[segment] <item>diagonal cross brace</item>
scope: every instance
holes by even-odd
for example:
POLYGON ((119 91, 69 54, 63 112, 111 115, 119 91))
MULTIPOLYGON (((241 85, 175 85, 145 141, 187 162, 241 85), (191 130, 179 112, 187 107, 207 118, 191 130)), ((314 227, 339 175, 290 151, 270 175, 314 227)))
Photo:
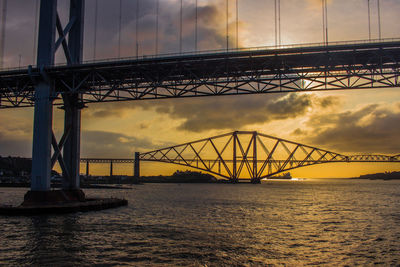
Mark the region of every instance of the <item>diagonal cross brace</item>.
POLYGON ((70 49, 69 51, 68 45, 66 41, 66 37, 69 32, 77 19, 74 17, 72 17, 64 30, 63 28, 59 16, 57 13, 56 22, 56 26, 59 37, 56 43, 55 44, 55 51, 57 51, 57 50, 61 44, 62 44, 66 59, 67 59, 67 63, 70 64, 72 63, 70 49))
POLYGON ((64 160, 62 156, 61 151, 69 135, 70 131, 70 129, 67 129, 66 133, 65 131, 59 143, 57 143, 57 141, 55 137, 54 132, 52 132, 52 144, 54 151, 54 153, 51 159, 51 168, 53 168, 56 162, 57 161, 58 161, 63 172, 67 174, 68 178, 69 177, 69 173, 67 168, 66 167, 64 160))

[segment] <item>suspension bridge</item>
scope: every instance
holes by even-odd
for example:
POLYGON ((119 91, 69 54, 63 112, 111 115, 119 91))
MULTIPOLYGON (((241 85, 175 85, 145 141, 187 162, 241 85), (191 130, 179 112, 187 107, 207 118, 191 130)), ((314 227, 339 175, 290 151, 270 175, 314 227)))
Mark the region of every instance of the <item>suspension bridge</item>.
MULTIPOLYGON (((275 19, 275 46, 255 48, 230 47, 229 15, 226 15, 226 48, 214 51, 198 51, 197 46, 197 4, 196 0, 195 51, 187 54, 182 48, 183 0, 180 1, 179 54, 161 54, 157 48, 153 57, 138 54, 138 16, 136 20, 136 55, 130 58, 83 62, 83 40, 84 36, 85 0, 70 0, 68 20, 63 21, 57 10, 57 1, 41 0, 38 24, 37 49, 37 62, 31 66, 14 69, 4 69, 0 71, 0 108, 34 107, 34 122, 31 191, 50 191, 50 172, 57 161, 63 171, 63 190, 79 190, 81 109, 92 103, 139 100, 234 95, 361 89, 399 88, 400 39, 382 39, 379 15, 379 38, 375 40, 371 38, 370 16, 368 14, 369 39, 361 41, 328 42, 328 12, 326 0, 322 0, 323 20, 323 43, 282 46, 280 27, 280 1, 274 1, 275 19), (62 107, 65 113, 64 133, 58 141, 53 132, 52 119, 53 105, 62 107), (58 49, 65 57, 64 63, 56 64, 55 60, 58 49)), ((205 170, 233 180, 245 175, 254 181, 288 169, 317 163, 350 161, 385 160, 398 159, 387 156, 350 157, 255 133, 245 147, 238 137, 243 132, 237 132, 225 136, 231 138, 226 144, 237 151, 227 158, 222 155, 229 150, 214 147, 217 137, 140 155, 141 160, 172 162, 205 170), (286 158, 278 159, 274 147, 256 148, 263 138, 275 140, 275 145, 288 153, 286 158), (218 156, 215 161, 212 157, 202 156, 196 146, 202 143, 213 148, 218 156), (189 150, 196 154, 190 158, 183 155, 189 150), (263 158, 259 152, 264 150, 263 158), (297 156, 301 151, 304 156, 297 156)), ((238 28, 238 6, 236 0, 236 40, 240 39, 238 28)), ((119 20, 118 56, 120 56, 121 14, 119 20)), ((6 14, 3 1, 2 25, 4 29, 6 14)), ((158 48, 158 14, 155 41, 158 48)), ((2 38, 1 56, 4 57, 4 38, 2 38)), ((121 0, 118 8, 122 12, 121 0)), ((368 0, 368 12, 371 7, 368 0)), ((1 36, 5 37, 3 28, 1 36)), ((226 0, 227 14, 229 10, 226 0)))

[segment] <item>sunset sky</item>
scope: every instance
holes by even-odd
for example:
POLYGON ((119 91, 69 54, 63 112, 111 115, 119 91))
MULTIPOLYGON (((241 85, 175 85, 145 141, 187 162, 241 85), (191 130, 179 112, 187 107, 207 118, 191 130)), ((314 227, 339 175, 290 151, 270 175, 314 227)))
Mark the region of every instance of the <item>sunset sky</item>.
MULTIPOLYGON (((400 97, 399 88, 388 89, 303 93, 215 97, 101 104, 93 104, 82 111, 82 157, 132 158, 135 151, 143 152, 236 130, 256 131, 341 153, 352 154, 359 153, 400 154, 400 97)), ((34 59, 35 1, 31 0, 8 1, 4 67, 15 67, 33 64, 34 59)), ((323 42, 321 0, 281 0, 281 27, 282 45, 323 42)), ((86 9, 84 55, 85 60, 116 58, 118 54, 119 1, 98 0, 98 20, 96 54, 94 59, 94 0, 86 0, 86 9)), ((239 0, 239 47, 271 46, 275 44, 274 0, 239 0)), ((329 0, 328 5, 328 27, 329 41, 368 40, 368 19, 367 0, 329 0)), ((33 117, 33 108, 0 110, 0 155, 31 157, 33 117)), ((226 0, 212 1, 198 0, 198 50, 226 49, 226 0)), ((318 166, 301 168, 291 172, 293 177, 346 177, 375 172, 400 170, 400 164, 329 164, 318 166)), ((159 25, 159 53, 170 53, 179 52, 179 0, 160 0, 159 25)), ((139 55, 151 55, 155 53, 155 22, 156 0, 141 0, 140 4, 139 27, 139 55)), ((135 56, 136 0, 123 0, 122 14, 121 57, 135 56)), ((381 38, 400 38, 400 0, 381 0, 381 38)), ((183 0, 183 51, 194 51, 194 0, 183 0)), ((142 175, 167 174, 186 167, 163 164, 142 164, 142 175)), ((235 47, 236 1, 229 0, 229 33, 230 47, 235 47)), ((371 28, 372 38, 378 38, 377 1, 371 0, 371 28)), ((57 135, 61 135, 63 123, 63 112, 54 107, 54 128, 57 135)), ((65 19, 68 2, 59 0, 59 13, 65 19)), ((107 172, 106 166, 92 166, 93 175, 107 172)), ((131 174, 131 166, 124 166, 115 172, 131 174)), ((59 52, 56 61, 64 62, 59 52)))

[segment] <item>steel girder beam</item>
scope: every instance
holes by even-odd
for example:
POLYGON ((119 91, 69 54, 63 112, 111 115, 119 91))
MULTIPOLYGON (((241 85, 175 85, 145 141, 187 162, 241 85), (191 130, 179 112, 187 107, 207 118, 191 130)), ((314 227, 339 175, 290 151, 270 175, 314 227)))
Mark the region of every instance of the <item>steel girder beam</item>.
MULTIPOLYGON (((257 51, 246 51, 223 53, 115 61, 50 67, 45 69, 47 74, 55 84, 58 92, 64 95, 82 93, 82 104, 88 103, 169 98, 271 93, 355 89, 384 88, 399 87, 400 65, 400 42, 383 42, 378 43, 295 48, 257 51)), ((32 68, 28 71, 20 70, 0 72, 0 93, 1 101, 0 108, 33 106, 32 97, 33 92, 32 80, 41 75, 40 69, 32 68)), ((54 103, 61 104, 60 100, 54 103)))
POLYGON ((111 161, 114 163, 122 164, 125 163, 134 163, 134 158, 130 159, 106 158, 81 158, 80 161, 82 163, 110 163, 111 161))
POLYGON ((170 163, 181 165, 209 172, 218 176, 235 182, 239 179, 249 179, 254 182, 258 182, 262 179, 293 169, 313 165, 325 163, 375 162, 400 162, 399 156, 375 155, 353 155, 349 156, 271 136, 254 132, 235 131, 237 132, 225 134, 179 145, 169 147, 140 154, 140 161, 148 161, 170 163))

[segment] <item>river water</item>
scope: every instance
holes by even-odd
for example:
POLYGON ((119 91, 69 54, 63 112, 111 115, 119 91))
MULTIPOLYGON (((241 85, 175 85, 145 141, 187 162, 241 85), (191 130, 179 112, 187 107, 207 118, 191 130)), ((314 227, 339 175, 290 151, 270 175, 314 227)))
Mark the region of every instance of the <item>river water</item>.
MULTIPOLYGON (((304 265, 400 265, 400 181, 336 180, 309 180, 302 181, 271 181, 260 185, 244 184, 154 184, 137 185, 125 190, 85 190, 87 196, 109 197, 114 196, 127 198, 130 206, 95 212, 35 217, 0 217, 0 265, 21 266, 97 266, 252 266, 279 265, 293 266, 304 265)), ((0 204, 18 204, 22 199, 26 189, 0 188, 0 204)))

